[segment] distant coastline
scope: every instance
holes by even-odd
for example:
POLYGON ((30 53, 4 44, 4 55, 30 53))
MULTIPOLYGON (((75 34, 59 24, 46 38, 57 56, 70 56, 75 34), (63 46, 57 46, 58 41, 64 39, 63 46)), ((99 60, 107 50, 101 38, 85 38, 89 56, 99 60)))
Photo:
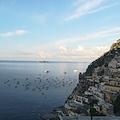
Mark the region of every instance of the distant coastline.
POLYGON ((37 61, 37 63, 48 63, 48 61, 37 61))
POLYGON ((28 62, 41 63, 89 63, 91 62, 81 61, 83 62, 75 61, 42 61, 28 60, 0 60, 0 62, 28 62))

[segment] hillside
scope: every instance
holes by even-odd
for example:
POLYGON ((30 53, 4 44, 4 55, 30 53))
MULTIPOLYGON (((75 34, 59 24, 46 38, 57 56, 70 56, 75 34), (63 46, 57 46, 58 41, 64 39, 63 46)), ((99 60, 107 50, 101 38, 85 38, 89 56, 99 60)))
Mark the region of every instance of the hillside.
POLYGON ((64 106, 65 115, 70 116, 110 116, 114 115, 116 116, 120 116, 120 71, 120 41, 119 39, 116 43, 112 44, 109 51, 105 53, 100 57, 91 63, 84 74, 80 73, 79 76, 79 82, 76 87, 73 91, 72 93, 67 99, 64 106))
POLYGON ((85 75, 88 76, 92 76, 92 74, 95 68, 103 66, 107 67, 109 62, 117 55, 120 54, 120 38, 115 44, 114 42, 110 48, 110 50, 102 55, 102 56, 91 63, 86 70, 85 75))

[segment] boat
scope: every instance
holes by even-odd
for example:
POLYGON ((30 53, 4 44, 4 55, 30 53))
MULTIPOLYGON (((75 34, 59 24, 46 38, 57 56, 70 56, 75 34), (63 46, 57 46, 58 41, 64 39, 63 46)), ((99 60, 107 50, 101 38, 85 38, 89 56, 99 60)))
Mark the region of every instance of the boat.
POLYGON ((67 74, 67 72, 64 72, 64 74, 67 74))
POLYGON ((78 72, 78 70, 74 70, 74 72, 78 72))
POLYGON ((45 69, 45 73, 48 73, 50 71, 46 70, 45 69))

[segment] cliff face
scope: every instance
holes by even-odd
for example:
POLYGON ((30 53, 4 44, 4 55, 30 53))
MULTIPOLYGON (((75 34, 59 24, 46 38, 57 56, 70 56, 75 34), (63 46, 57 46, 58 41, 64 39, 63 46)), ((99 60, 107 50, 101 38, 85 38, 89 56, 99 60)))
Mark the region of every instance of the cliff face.
POLYGON ((109 63, 116 55, 120 54, 120 38, 117 42, 112 44, 112 46, 111 46, 109 51, 105 53, 99 58, 92 62, 88 67, 85 73, 86 76, 92 76, 92 72, 93 73, 95 68, 103 66, 107 67, 109 63))
POLYGON ((110 51, 111 50, 115 49, 120 48, 120 39, 118 40, 117 41, 117 42, 112 44, 112 46, 110 47, 110 51))

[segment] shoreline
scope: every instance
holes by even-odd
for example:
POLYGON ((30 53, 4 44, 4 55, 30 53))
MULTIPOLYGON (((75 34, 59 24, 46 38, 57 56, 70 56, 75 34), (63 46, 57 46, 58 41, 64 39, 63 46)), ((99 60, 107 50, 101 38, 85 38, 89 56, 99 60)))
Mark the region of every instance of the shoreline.
POLYGON ((58 120, 58 115, 60 111, 62 111, 63 106, 59 106, 61 107, 57 107, 52 110, 53 111, 49 113, 44 115, 41 115, 40 118, 44 120, 50 120, 50 119, 54 120, 58 120))

